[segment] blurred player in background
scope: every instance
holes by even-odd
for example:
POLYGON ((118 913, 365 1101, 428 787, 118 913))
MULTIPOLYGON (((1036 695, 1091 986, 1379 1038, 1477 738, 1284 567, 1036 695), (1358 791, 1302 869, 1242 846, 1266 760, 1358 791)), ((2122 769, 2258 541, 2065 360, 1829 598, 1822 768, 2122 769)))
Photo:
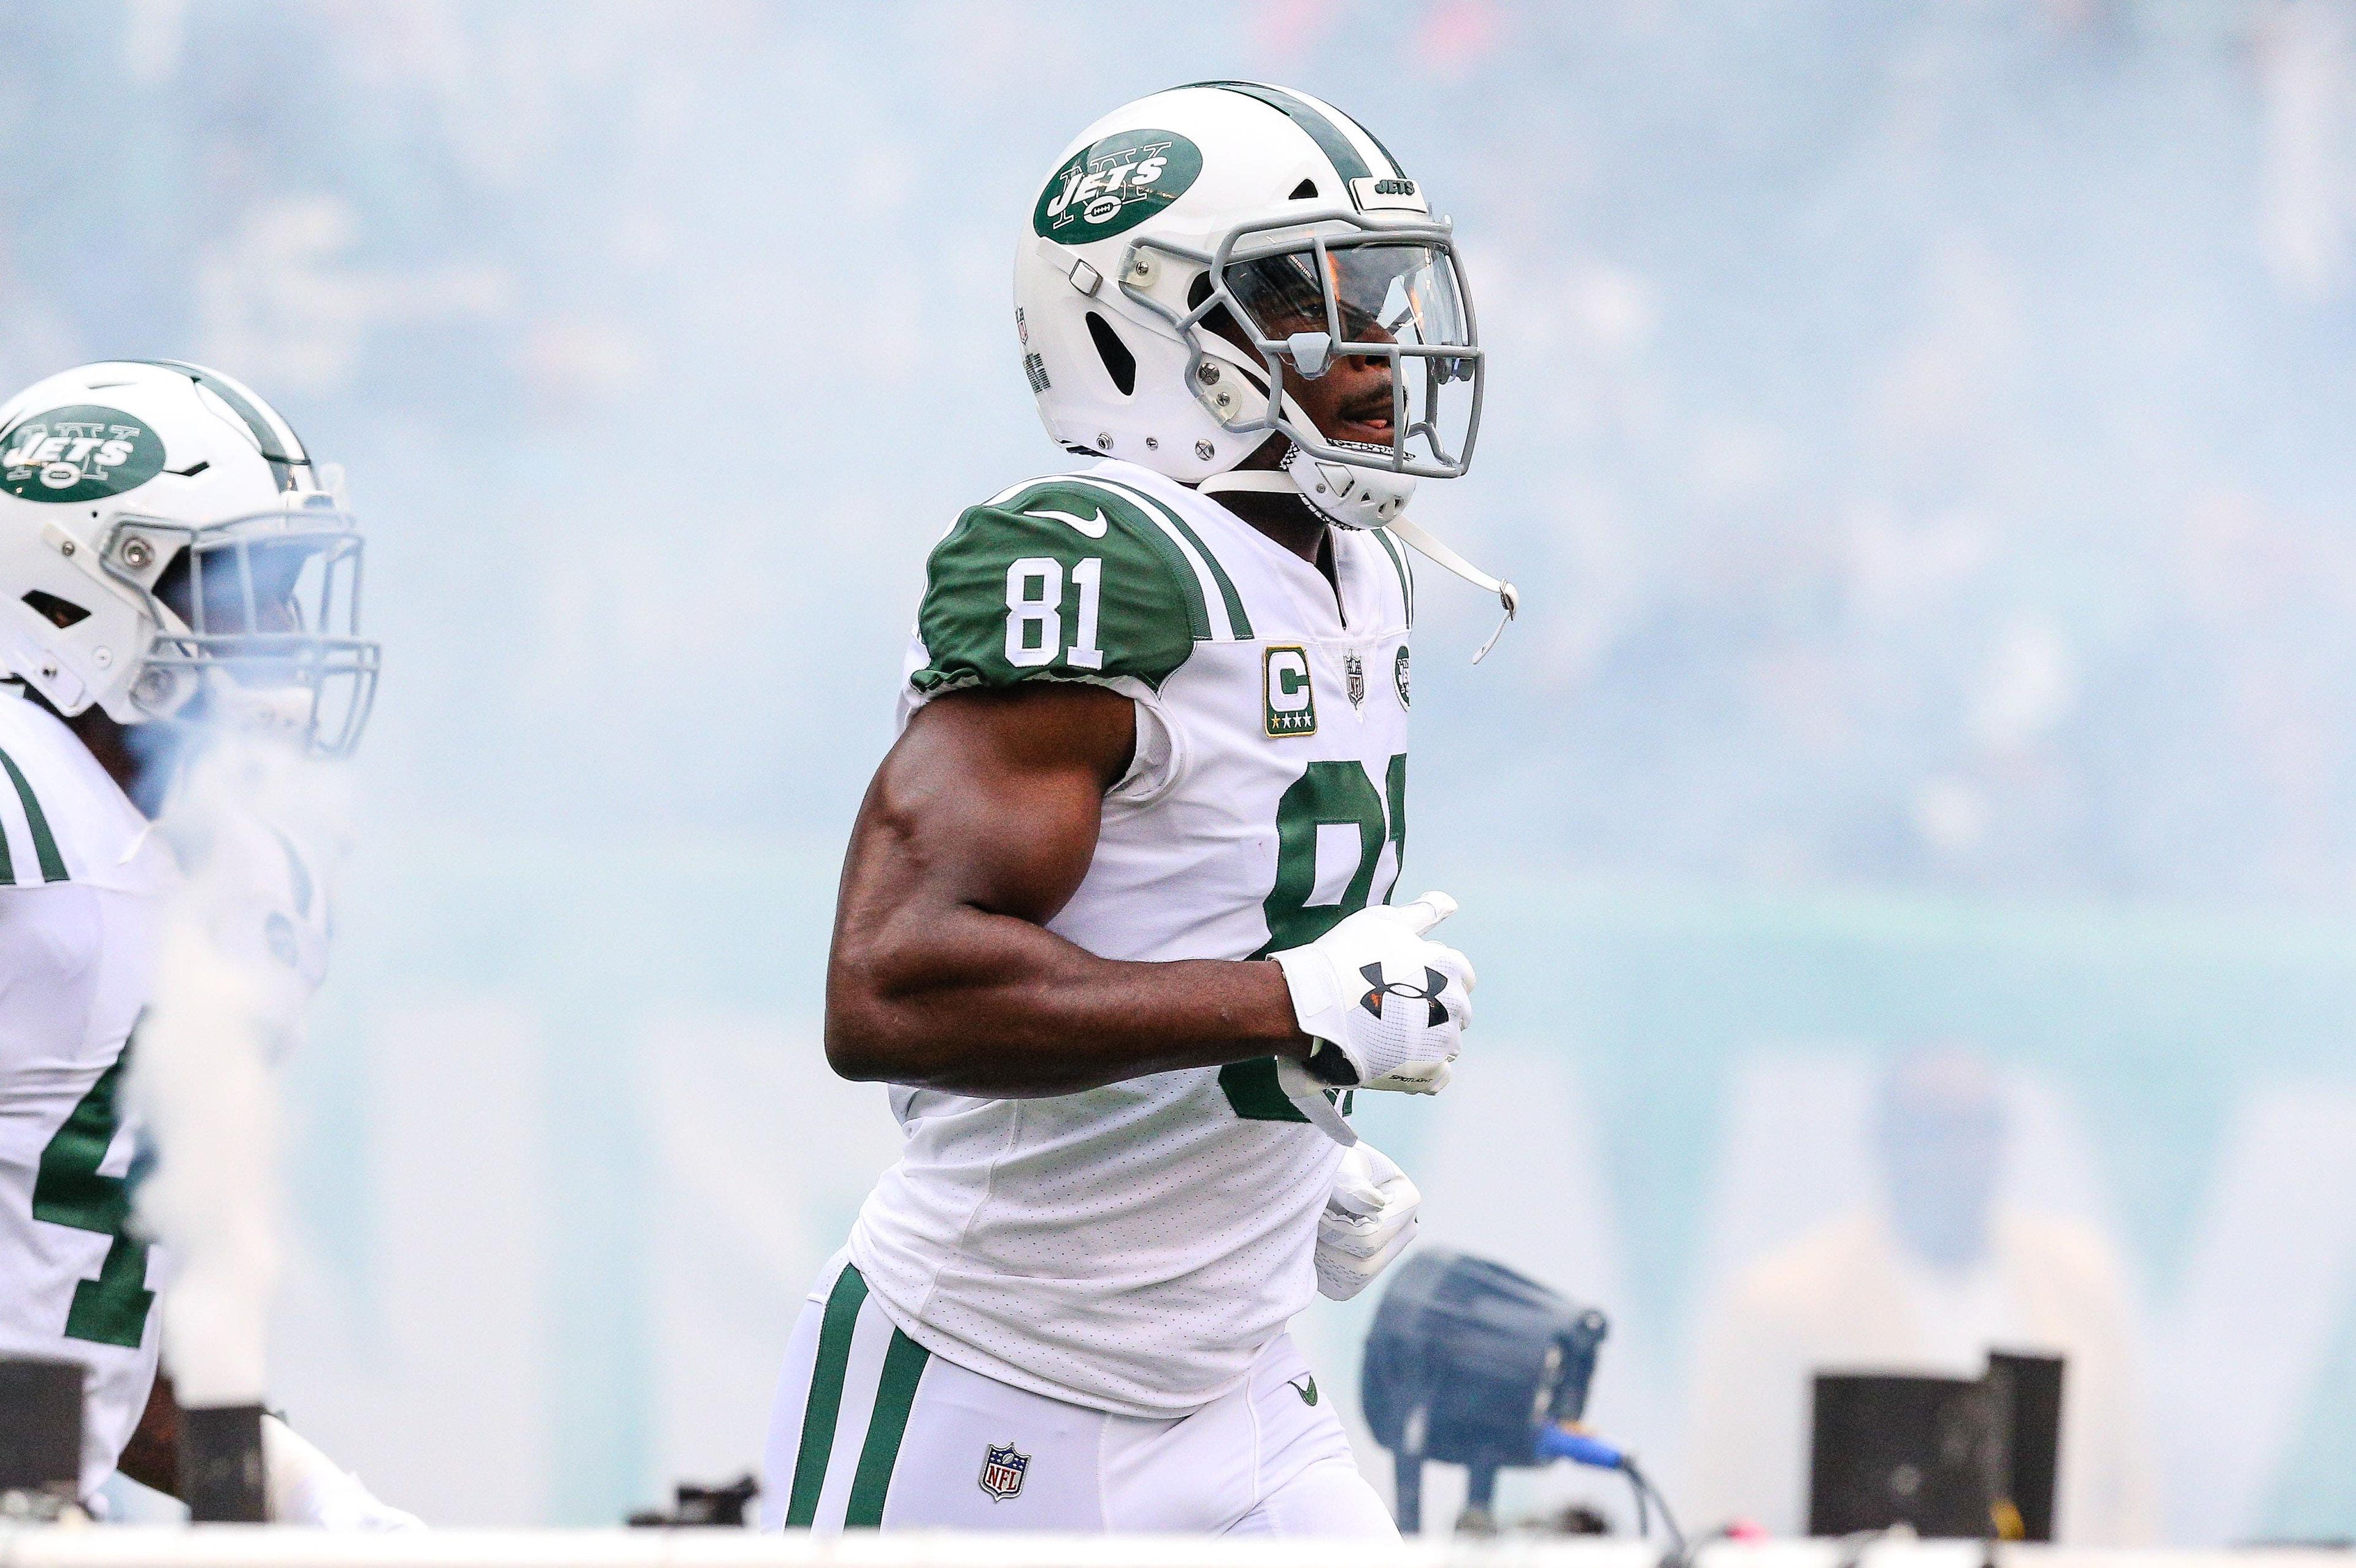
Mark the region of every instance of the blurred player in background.
POLYGON ((1437 1093, 1467 1023, 1471 965, 1425 933, 1454 906, 1442 894, 1393 907, 1404 845, 1412 577, 1400 537, 1494 589, 1402 517, 1416 479, 1462 474, 1476 424, 1481 363, 1447 226, 1380 143, 1346 115, 1297 91, 1226 81, 1167 91, 1119 109, 1079 135, 1040 193, 1017 256, 1015 327, 1049 432, 1083 465, 1014 485, 964 513, 933 551, 901 699, 902 731, 862 805, 842 878, 826 1002, 829 1061, 847 1078, 886 1081, 907 1139, 794 1329, 768 1442, 769 1524, 1395 1536, 1286 1325, 1315 1294, 1353 1295, 1409 1240, 1415 1188, 1343 1120, 1351 1089, 1437 1093))
POLYGON ((2143 1545, 2158 1537, 2158 1494, 2126 1275, 2107 1245, 2085 1224, 1997 1201, 2010 1120, 2001 1086, 1981 1057, 1945 1045, 1901 1057, 1879 1087, 1874 1131, 1883 1200, 1831 1221, 1747 1268, 1707 1315, 1697 1370, 1694 1499, 1708 1518, 1747 1517, 1782 1533, 1804 1528, 1812 1377, 1819 1371, 1898 1371, 1977 1378, 1992 1349, 2061 1355, 2065 1360, 2055 1539, 2078 1546, 2143 1545))
MULTIPOLYGON (((138 1021, 148 1007, 165 904, 180 869, 154 823, 201 727, 264 731, 328 755, 348 752, 365 724, 378 650, 356 635, 359 538, 338 494, 279 414, 230 378, 187 364, 105 361, 47 379, 0 408, 0 1354, 72 1360, 87 1367, 81 1490, 90 1499, 113 1470, 166 1493, 177 1491, 177 1413, 168 1381, 159 1378, 156 1296, 169 1262, 131 1227, 132 1174, 140 1142, 119 1101, 138 1021)), ((252 901, 227 936, 307 997, 324 975, 328 923, 324 890, 294 842, 256 824, 237 869, 252 901)), ((273 1416, 262 1427, 273 1519, 380 1528, 408 1523, 273 1416)))

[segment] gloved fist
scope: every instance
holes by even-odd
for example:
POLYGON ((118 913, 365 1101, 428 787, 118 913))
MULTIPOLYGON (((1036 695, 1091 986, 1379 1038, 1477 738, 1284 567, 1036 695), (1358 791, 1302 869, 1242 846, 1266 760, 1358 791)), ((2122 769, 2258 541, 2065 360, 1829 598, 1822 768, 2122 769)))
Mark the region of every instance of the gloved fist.
POLYGON ((1387 1156, 1361 1142, 1346 1149, 1320 1221, 1315 1258, 1319 1291, 1325 1297, 1341 1302, 1355 1296, 1401 1253, 1414 1237, 1421 1195, 1412 1181, 1387 1156))
POLYGON ((1454 901, 1443 893, 1431 892, 1406 905, 1372 907, 1348 916, 1313 943, 1271 955, 1284 971, 1300 1029, 1323 1044, 1308 1063, 1319 1079, 1338 1086, 1433 1094, 1445 1085, 1469 1019, 1469 995, 1475 980, 1472 965, 1460 952, 1426 939, 1425 933, 1457 909, 1454 901))

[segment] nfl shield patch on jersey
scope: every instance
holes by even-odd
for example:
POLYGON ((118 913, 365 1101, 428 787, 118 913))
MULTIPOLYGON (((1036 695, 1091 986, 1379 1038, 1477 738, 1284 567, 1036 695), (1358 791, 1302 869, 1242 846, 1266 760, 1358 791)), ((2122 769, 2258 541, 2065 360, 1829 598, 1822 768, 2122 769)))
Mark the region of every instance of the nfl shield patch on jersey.
POLYGON ((979 1480, 980 1488, 995 1501, 1008 1500, 1020 1494, 1031 1456, 1019 1452, 1011 1445, 988 1446, 979 1480))

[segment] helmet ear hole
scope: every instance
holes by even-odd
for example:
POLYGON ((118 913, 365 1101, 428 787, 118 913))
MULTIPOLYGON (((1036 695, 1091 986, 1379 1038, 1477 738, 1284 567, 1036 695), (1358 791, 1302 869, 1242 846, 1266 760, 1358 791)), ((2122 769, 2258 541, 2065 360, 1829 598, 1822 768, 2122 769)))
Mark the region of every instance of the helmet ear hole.
POLYGON ((1208 270, 1196 276, 1189 287, 1186 307, 1191 311, 1199 308, 1211 295, 1213 288, 1208 270))
POLYGON ((41 590, 34 589, 22 595, 23 603, 59 629, 69 628, 88 617, 91 612, 87 608, 41 590))
POLYGON ((1125 397, 1132 395, 1135 389, 1137 365, 1135 356, 1120 339, 1114 328, 1098 312, 1090 311, 1085 314, 1088 330, 1107 372, 1119 392, 1125 397))

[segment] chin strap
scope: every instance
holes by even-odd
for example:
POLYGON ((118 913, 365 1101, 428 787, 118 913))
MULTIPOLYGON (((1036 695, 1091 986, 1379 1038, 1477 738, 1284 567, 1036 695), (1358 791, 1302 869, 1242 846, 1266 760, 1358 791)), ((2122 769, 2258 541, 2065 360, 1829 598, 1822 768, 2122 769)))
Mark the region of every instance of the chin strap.
POLYGON ((1387 530, 1438 565, 1478 587, 1497 595, 1505 613, 1499 624, 1472 657, 1478 663, 1494 648, 1508 624, 1517 617, 1518 593, 1513 583, 1491 577, 1472 565, 1454 550, 1403 516, 1387 524, 1387 530))
MULTIPOLYGON (((1440 566, 1477 587, 1497 595, 1505 614, 1496 628, 1476 652, 1472 662, 1478 664, 1495 645, 1506 626, 1518 616, 1518 592, 1515 585, 1485 573, 1403 515, 1384 525, 1387 531, 1440 566)), ((1266 469, 1237 470, 1205 477, 1194 486, 1201 493, 1268 493, 1301 496, 1300 486, 1290 472, 1266 469)))
POLYGON ((1206 494, 1229 493, 1268 493, 1287 494, 1300 498, 1300 487, 1290 474, 1280 470, 1251 470, 1237 469, 1206 477, 1196 484, 1197 492, 1206 494))

